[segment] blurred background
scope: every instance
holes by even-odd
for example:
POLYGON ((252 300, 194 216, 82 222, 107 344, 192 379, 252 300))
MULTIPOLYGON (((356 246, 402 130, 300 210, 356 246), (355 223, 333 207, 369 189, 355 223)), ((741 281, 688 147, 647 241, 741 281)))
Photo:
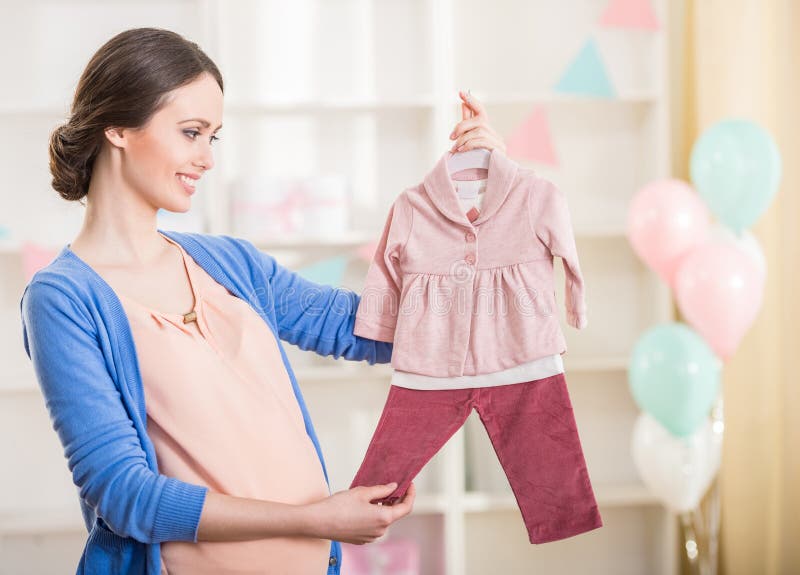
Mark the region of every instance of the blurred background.
MULTIPOLYGON (((683 573, 800 574, 800 417, 800 385, 791 361, 800 346, 799 276, 800 84, 798 76, 800 3, 794 0, 320 0, 101 0, 0 1, 0 61, 2 70, 0 164, 4 177, 0 224, 0 575, 73 573, 86 538, 78 497, 22 342, 19 299, 31 275, 50 261, 79 231, 85 207, 65 202, 50 187, 47 150, 49 132, 66 118, 78 76, 96 49, 123 29, 142 26, 167 27, 197 42, 218 64, 226 81, 224 123, 216 149, 216 167, 201 183, 189 213, 159 213, 160 228, 242 236, 313 280, 360 290, 390 204, 404 188, 418 184, 451 145, 448 136, 461 115, 457 90, 470 90, 487 108, 491 125, 506 139, 509 157, 551 180, 567 194, 588 291, 589 327, 579 332, 564 326, 569 348, 564 360, 574 409, 604 527, 558 542, 531 546, 505 476, 475 414, 417 478, 420 495, 414 511, 377 544, 345 550, 342 574, 508 575, 538 572, 668 575, 683 573), (724 317, 712 313, 714 301, 725 301, 724 317)), ((323 359, 286 345, 322 444, 334 490, 346 489, 361 461, 388 393, 390 367, 323 359)))

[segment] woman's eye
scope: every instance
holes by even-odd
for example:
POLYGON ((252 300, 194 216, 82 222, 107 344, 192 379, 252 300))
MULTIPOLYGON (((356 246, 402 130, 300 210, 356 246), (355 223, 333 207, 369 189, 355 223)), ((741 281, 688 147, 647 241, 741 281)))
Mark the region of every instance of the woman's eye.
MULTIPOLYGON (((198 135, 199 137, 200 133, 200 132, 196 130, 184 130, 184 133, 193 140, 195 140, 198 135)), ((212 135, 209 140, 212 145, 214 141, 216 141, 220 139, 217 135, 212 135)))

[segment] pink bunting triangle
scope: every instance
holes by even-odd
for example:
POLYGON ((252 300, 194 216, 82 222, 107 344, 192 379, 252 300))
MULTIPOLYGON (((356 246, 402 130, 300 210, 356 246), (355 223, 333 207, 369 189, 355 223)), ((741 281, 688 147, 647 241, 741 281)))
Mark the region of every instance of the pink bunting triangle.
POLYGON ((24 242, 21 247, 22 257, 22 267, 25 281, 29 282, 35 273, 46 266, 58 255, 56 250, 41 246, 32 242, 24 242))
POLYGON ((552 143, 548 122, 544 109, 538 105, 529 116, 506 141, 508 157, 530 160, 534 162, 556 166, 558 162, 552 143))
POLYGON ((605 27, 614 28, 623 28, 653 30, 658 30, 660 25, 651 5, 649 0, 611 0, 600 20, 600 25, 605 27))

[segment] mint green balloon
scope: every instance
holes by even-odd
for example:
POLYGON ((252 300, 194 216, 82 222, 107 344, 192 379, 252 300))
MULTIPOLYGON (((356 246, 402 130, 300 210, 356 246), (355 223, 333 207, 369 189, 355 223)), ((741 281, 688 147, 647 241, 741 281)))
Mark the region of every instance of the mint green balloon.
POLYGON ((738 233, 749 227, 765 212, 777 191, 781 176, 781 159, 777 146, 769 134, 757 124, 744 120, 732 119, 719 122, 704 131, 694 144, 691 155, 691 177, 695 188, 718 220, 738 233))
POLYGON ((657 325, 643 334, 635 345, 629 365, 629 385, 634 398, 639 407, 653 416, 674 436, 683 437, 690 435, 704 422, 717 396, 720 384, 721 362, 702 337, 684 323, 671 322, 657 325))

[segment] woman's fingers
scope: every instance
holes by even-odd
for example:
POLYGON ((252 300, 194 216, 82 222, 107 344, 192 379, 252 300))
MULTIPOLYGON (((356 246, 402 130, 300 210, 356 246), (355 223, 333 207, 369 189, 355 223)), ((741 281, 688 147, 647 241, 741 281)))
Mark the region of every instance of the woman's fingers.
POLYGON ((460 121, 454 129, 450 136, 451 139, 455 139, 467 132, 482 126, 486 128, 486 125, 481 118, 471 117, 460 121))
POLYGON ((505 143, 496 133, 483 127, 476 128, 464 134, 455 142, 450 151, 453 153, 462 152, 472 149, 483 147, 487 149, 499 148, 505 152, 505 143))
POLYGON ((392 517, 392 522, 393 522, 409 514, 412 510, 416 495, 416 490, 415 486, 412 482, 402 500, 391 507, 392 517))
POLYGON ((387 497, 397 488, 397 483, 391 483, 389 484, 362 487, 363 498, 365 501, 370 502, 387 497))
POLYGON ((476 138, 468 141, 464 145, 457 149, 457 153, 461 153, 475 149, 485 149, 489 150, 500 147, 494 144, 496 143, 486 138, 476 138))
POLYGON ((480 125, 484 125, 488 127, 488 116, 484 107, 475 97, 459 91, 459 94, 462 100, 461 108, 462 112, 462 121, 457 124, 451 135, 451 140, 457 137, 461 134, 480 125))
POLYGON ((463 101, 461 105, 462 109, 462 119, 456 126, 450 136, 454 143, 450 151, 453 153, 462 152, 477 148, 485 148, 491 150, 497 148, 505 152, 505 142, 489 124, 487 113, 482 103, 472 96, 460 91, 459 94, 463 101))
POLYGON ((473 116, 473 112, 469 106, 465 103, 461 103, 462 116, 462 120, 466 120, 472 118, 473 116))
POLYGON ((469 107, 472 112, 474 116, 487 116, 486 111, 482 103, 476 98, 470 94, 459 91, 460 96, 464 102, 465 105, 469 107))
POLYGON ((460 135, 453 144, 451 151, 454 151, 463 145, 468 141, 475 138, 488 138, 493 135, 483 125, 472 129, 460 135))

